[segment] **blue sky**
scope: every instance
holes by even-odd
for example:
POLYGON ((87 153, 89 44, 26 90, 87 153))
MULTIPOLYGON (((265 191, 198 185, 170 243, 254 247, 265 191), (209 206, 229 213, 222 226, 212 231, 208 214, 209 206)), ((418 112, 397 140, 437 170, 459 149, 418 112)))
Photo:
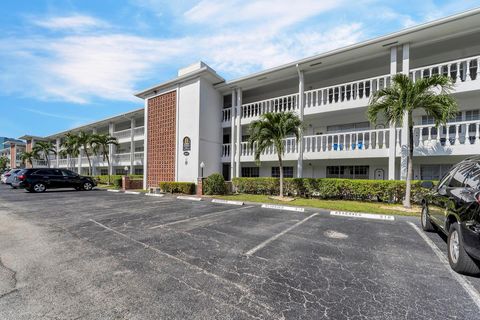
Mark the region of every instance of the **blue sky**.
POLYGON ((178 69, 199 60, 206 62, 226 79, 231 79, 311 55, 347 45, 480 6, 480 0, 433 1, 333 0, 226 0, 174 1, 152 0, 21 0, 2 0, 0 14, 0 136, 18 137, 24 134, 47 135, 123 112, 142 107, 144 102, 133 96, 134 92, 174 77, 178 69))

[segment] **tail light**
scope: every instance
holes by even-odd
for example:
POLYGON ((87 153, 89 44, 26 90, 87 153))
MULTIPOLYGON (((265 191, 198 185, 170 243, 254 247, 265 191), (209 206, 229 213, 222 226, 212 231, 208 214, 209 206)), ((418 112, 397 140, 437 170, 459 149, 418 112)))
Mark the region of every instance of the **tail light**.
POLYGON ((6 173, 5 176, 8 177, 12 174, 9 173, 6 173))
POLYGON ((25 180, 26 176, 22 174, 23 175, 18 175, 17 178, 21 181, 25 180))
POLYGON ((475 199, 478 204, 480 204, 480 192, 479 192, 475 195, 475 199))

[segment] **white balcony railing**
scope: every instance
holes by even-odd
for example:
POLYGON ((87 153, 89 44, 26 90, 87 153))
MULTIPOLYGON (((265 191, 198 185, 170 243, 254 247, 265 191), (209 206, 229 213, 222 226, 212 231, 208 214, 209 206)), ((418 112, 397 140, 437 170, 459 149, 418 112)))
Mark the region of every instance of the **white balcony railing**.
POLYGON ((418 79, 425 78, 429 77, 436 74, 439 74, 451 77, 454 83, 458 85, 464 82, 479 81, 480 73, 479 65, 480 63, 480 56, 475 56, 473 57, 465 58, 453 61, 446 62, 422 67, 413 69, 410 72, 410 76, 414 81, 418 79))
POLYGON ((143 136, 144 134, 144 126, 140 127, 138 127, 134 128, 134 136, 143 136))
MULTIPOLYGON (((414 146, 419 149, 426 148, 445 149, 445 148, 463 146, 468 146, 473 145, 480 146, 480 139, 479 135, 480 131, 480 120, 474 121, 452 122, 445 125, 440 125, 438 128, 434 125, 422 125, 414 126, 414 146)), ((471 153, 479 153, 480 149, 474 148, 471 153)))
POLYGON ((288 95, 246 104, 242 105, 241 112, 241 118, 250 118, 257 117, 265 113, 273 112, 290 111, 294 111, 299 108, 298 103, 298 93, 288 95))
POLYGON ((120 154, 115 154, 113 157, 113 162, 117 164, 121 163, 125 163, 127 162, 129 163, 131 158, 131 154, 129 153, 124 153, 120 154))
POLYGON ((224 158, 226 158, 230 156, 230 151, 231 145, 229 144, 223 144, 222 147, 221 157, 224 158))
POLYGON ((59 159, 59 167, 67 167, 68 165, 68 159, 59 159))
POLYGON ((223 109, 222 110, 222 122, 230 122, 231 120, 231 116, 232 108, 225 108, 223 109))
POLYGON ((113 135, 115 137, 120 140, 120 139, 124 139, 132 137, 131 136, 131 129, 125 129, 127 130, 118 131, 114 132, 113 135))
POLYGON ((332 105, 352 101, 358 101, 367 102, 373 93, 390 85, 390 75, 385 75, 383 76, 375 77, 367 79, 351 82, 313 90, 305 91, 305 108, 311 108, 332 105))

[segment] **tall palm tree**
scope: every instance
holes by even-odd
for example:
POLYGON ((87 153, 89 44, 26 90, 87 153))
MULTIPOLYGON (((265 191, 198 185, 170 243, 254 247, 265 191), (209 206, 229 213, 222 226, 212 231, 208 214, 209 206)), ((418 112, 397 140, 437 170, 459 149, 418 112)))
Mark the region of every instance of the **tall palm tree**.
MULTIPOLYGON (((110 168, 109 147, 111 145, 118 146, 119 144, 116 137, 111 136, 108 134, 94 134, 91 139, 91 143, 93 152, 96 155, 100 152, 103 158, 103 161, 107 160, 108 168, 110 168)), ((110 184, 110 170, 108 170, 108 184, 110 184)))
MULTIPOLYGON (((72 133, 67 133, 64 138, 61 147, 61 151, 60 151, 62 156, 66 156, 70 158, 70 161, 74 157, 78 157, 79 153, 78 138, 78 136, 72 133)), ((69 169, 73 169, 72 163, 70 162, 69 165, 69 169)))
POLYGON ((46 161, 47 167, 50 167, 50 163, 49 154, 52 153, 56 155, 57 151, 55 147, 52 142, 48 141, 49 142, 40 141, 36 142, 34 148, 33 148, 37 154, 43 154, 43 156, 46 161))
POLYGON ((92 165, 91 163, 89 150, 92 146, 91 141, 92 143, 92 138, 93 134, 87 133, 83 131, 82 131, 78 134, 77 139, 77 143, 79 148, 83 148, 84 151, 89 165, 89 175, 91 175, 92 171, 92 165))
POLYGON ((417 109, 423 110, 427 115, 432 116, 437 127, 441 124, 445 124, 447 120, 455 117, 458 110, 458 106, 455 100, 450 94, 453 87, 453 81, 448 77, 438 75, 414 81, 404 74, 398 74, 393 76, 391 86, 378 91, 372 96, 367 113, 369 120, 374 123, 377 121, 378 114, 382 113, 387 122, 398 125, 402 124, 405 116, 408 118, 408 131, 407 148, 408 146, 406 188, 404 206, 410 209, 411 205, 411 181, 413 177, 413 158, 414 144, 413 129, 414 123, 412 115, 413 111, 417 109))
POLYGON ((33 169, 33 164, 34 160, 40 159, 38 153, 34 150, 31 151, 26 151, 21 154, 21 159, 22 161, 26 166, 29 162, 31 166, 33 169))
POLYGON ((249 144, 250 148, 254 148, 254 156, 256 161, 260 162, 260 155, 269 147, 274 146, 276 150, 278 158, 280 174, 280 197, 283 197, 283 159, 285 148, 284 139, 292 135, 296 136, 297 143, 300 138, 302 125, 302 122, 298 116, 292 112, 280 112, 278 113, 266 113, 260 116, 260 119, 252 122, 249 127, 249 144))

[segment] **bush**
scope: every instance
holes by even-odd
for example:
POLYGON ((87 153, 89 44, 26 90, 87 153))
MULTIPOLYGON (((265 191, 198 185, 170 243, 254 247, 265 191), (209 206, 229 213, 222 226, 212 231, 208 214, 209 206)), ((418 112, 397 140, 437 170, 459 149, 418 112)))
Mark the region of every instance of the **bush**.
MULTIPOLYGON (((385 180, 365 180, 343 179, 321 178, 317 179, 311 178, 286 178, 284 181, 284 191, 285 195, 313 198, 347 200, 374 201, 396 203, 400 203, 404 197, 405 189, 405 181, 385 180)), ((234 178, 232 181, 234 188, 237 192, 251 194, 275 195, 279 193, 279 178, 234 178)), ((421 181, 412 181, 412 200, 418 204, 427 190, 421 187, 421 181)))
POLYGON ((226 190, 225 181, 223 175, 222 175, 218 173, 214 173, 206 178, 203 183, 203 187, 205 194, 210 195, 221 195, 225 194, 226 190))
MULTIPOLYGON (((107 184, 108 182, 108 175, 97 175, 93 177, 98 183, 103 184, 107 184)), ((114 183, 115 185, 115 181, 118 179, 121 179, 123 175, 111 175, 110 178, 111 183, 114 183)), ((143 175, 127 175, 132 179, 143 179, 143 175)), ((120 181, 120 185, 121 187, 121 183, 120 181)))
POLYGON ((177 193, 190 194, 194 194, 195 192, 195 183, 187 182, 160 182, 159 185, 161 191, 169 193, 177 193))

